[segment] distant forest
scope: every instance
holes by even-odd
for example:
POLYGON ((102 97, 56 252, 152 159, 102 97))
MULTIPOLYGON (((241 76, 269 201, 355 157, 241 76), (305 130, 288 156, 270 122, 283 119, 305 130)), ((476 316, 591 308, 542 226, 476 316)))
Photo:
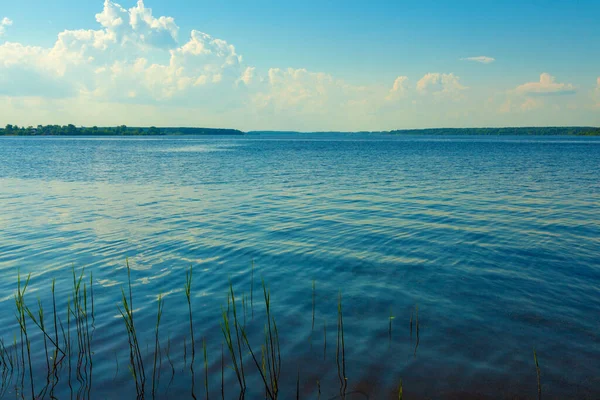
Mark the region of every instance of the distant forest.
POLYGON ((251 131, 246 134, 251 135, 308 134, 322 134, 326 135, 337 134, 361 134, 366 135, 370 134, 383 135, 471 135, 483 135, 487 136, 496 135, 531 136, 535 135, 540 136, 600 136, 600 127, 507 127, 505 128, 443 128, 421 129, 407 129, 387 131, 368 131, 346 132, 325 131, 321 132, 307 132, 287 131, 283 132, 273 131, 251 131))
POLYGON ((231 129, 201 128, 173 127, 165 127, 161 128, 153 127, 128 127, 124 125, 115 127, 77 127, 71 124, 65 126, 55 125, 51 125, 32 127, 20 127, 8 124, 4 129, 0 128, 0 135, 29 136, 145 136, 168 135, 244 135, 242 131, 231 129))
POLYGON ((596 127, 517 127, 511 128, 450 128, 428 129, 400 130, 389 131, 390 134, 399 135, 506 135, 525 136, 529 135, 548 136, 600 136, 600 128, 596 127))
MULTIPOLYGON (((4 129, 0 128, 0 136, 146 136, 169 135, 242 135, 246 133, 235 129, 203 128, 177 127, 128 127, 124 125, 115 127, 78 127, 71 124, 63 126, 55 125, 20 127, 8 124, 4 129)), ((515 127, 513 128, 444 128, 399 130, 370 132, 366 131, 356 132, 313 132, 311 133, 332 134, 350 133, 367 134, 416 135, 501 135, 528 136, 528 135, 549 136, 600 136, 600 128, 596 127, 515 127)), ((301 134, 310 132, 296 132, 256 131, 247 133, 253 135, 268 134, 301 134)))

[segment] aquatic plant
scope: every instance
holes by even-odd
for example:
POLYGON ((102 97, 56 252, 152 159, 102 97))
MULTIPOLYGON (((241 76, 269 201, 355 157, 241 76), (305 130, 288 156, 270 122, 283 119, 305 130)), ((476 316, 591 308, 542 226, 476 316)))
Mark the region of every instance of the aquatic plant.
MULTIPOLYGON (((30 274, 23 281, 18 274, 15 302, 18 329, 11 346, 0 337, 0 398, 16 385, 19 392, 28 391, 27 397, 38 398, 46 396, 48 390, 52 399, 61 374, 67 374, 66 383, 76 398, 91 398, 94 360, 94 332, 96 324, 94 283, 92 273, 87 280, 83 268, 77 273, 73 267, 71 292, 66 301, 66 328, 63 324, 55 293, 56 281, 51 282, 51 310, 46 310, 39 298, 35 311, 27 305, 26 295, 31 279, 30 274), (73 375, 80 387, 75 388, 71 380, 73 375), (32 325, 40 334, 32 336, 32 325), (33 348, 42 349, 33 356, 33 348), (43 381, 39 371, 46 371, 43 381), (34 336, 38 343, 31 343, 34 336)), ((221 332, 223 336, 220 361, 221 398, 225 399, 225 368, 232 369, 239 386, 239 395, 242 399, 248 390, 247 382, 262 382, 259 387, 251 387, 253 393, 260 389, 267 399, 289 398, 291 393, 284 394, 282 379, 283 365, 280 333, 272 304, 271 293, 263 278, 262 286, 261 319, 247 325, 247 297, 242 294, 243 317, 239 312, 239 300, 231 280, 226 296, 226 304, 221 311, 221 332), (257 325, 265 331, 257 335, 257 325)), ((184 367, 189 368, 192 375, 191 396, 196 399, 194 371, 196 324, 192 304, 193 268, 187 269, 184 289, 190 334, 183 337, 183 354, 172 355, 171 335, 162 328, 166 299, 161 293, 157 298, 156 317, 152 334, 153 350, 148 343, 146 354, 142 354, 141 338, 137 328, 133 297, 132 270, 126 260, 127 281, 121 289, 120 300, 116 307, 124 327, 123 336, 115 336, 115 341, 123 341, 127 354, 129 370, 138 399, 159 397, 159 387, 167 394, 175 377, 175 365, 182 355, 184 367), (168 361, 167 369, 170 373, 170 382, 161 385, 162 353, 168 361), (150 394, 146 389, 146 371, 144 359, 152 363, 152 380, 150 394), (161 347, 161 336, 166 336, 166 346, 161 347), (190 359, 188 364, 188 342, 190 359)), ((347 347, 345 331, 345 321, 342 292, 337 294, 337 309, 335 362, 339 384, 337 398, 343 399, 353 393, 364 393, 357 389, 349 391, 348 367, 352 368, 347 359, 347 347)), ((204 396, 208 399, 211 394, 209 386, 211 371, 209 367, 209 351, 207 336, 202 335, 202 345, 204 376, 204 396)), ((410 338, 415 333, 413 356, 417 354, 421 329, 419 309, 416 305, 410 315, 410 338)), ((313 279, 311 297, 310 334, 312 347, 316 317, 316 281, 313 279)), ((302 380, 302 365, 295 365, 295 397, 299 399, 302 380)), ((542 398, 541 373, 535 348, 533 352, 537 376, 538 397, 542 398)), ((323 362, 327 359, 327 318, 323 318, 323 362)), ((390 344, 392 340, 394 314, 391 307, 387 327, 390 344)), ((317 379, 313 391, 321 399, 323 380, 317 379)), ((115 351, 115 379, 119 373, 119 354, 115 351)), ((397 388, 398 399, 403 399, 403 380, 397 388)), ((253 290, 251 286, 249 306, 254 311, 253 290)), ((285 384, 285 390, 292 390, 289 379, 285 384)))

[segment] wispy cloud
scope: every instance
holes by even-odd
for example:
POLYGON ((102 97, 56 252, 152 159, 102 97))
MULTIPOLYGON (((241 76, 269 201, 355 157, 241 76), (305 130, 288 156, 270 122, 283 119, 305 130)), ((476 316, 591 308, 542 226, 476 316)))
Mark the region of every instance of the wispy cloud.
POLYGON ((516 94, 529 95, 539 95, 537 96, 552 95, 573 94, 576 92, 576 88, 572 84, 566 83, 560 83, 556 82, 556 78, 547 73, 542 73, 540 76, 539 82, 529 82, 518 86, 515 90, 516 94))
POLYGON ((569 83, 561 83, 557 82, 555 77, 547 73, 542 73, 538 82, 528 82, 518 86, 514 89, 505 92, 506 102, 500 107, 499 112, 503 113, 512 112, 521 112, 525 113, 534 110, 550 109, 552 106, 556 111, 563 107, 567 107, 572 110, 577 107, 572 104, 567 104, 561 100, 561 95, 568 95, 576 93, 576 87, 569 83))
POLYGON ((13 21, 7 17, 5 17, 1 20, 0 21, 0 36, 2 36, 5 32, 5 30, 7 26, 11 26, 13 23, 13 21))
POLYGON ((486 56, 474 56, 476 57, 471 57, 461 58, 462 61, 471 61, 485 64, 489 64, 494 62, 495 60, 495 58, 486 56))

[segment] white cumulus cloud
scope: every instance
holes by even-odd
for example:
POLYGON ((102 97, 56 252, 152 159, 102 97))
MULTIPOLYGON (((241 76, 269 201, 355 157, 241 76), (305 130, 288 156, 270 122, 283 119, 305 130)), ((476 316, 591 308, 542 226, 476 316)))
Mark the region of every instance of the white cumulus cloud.
POLYGON ((548 110, 553 109, 556 111, 564 108, 572 110, 578 108, 575 103, 567 103, 563 95, 568 95, 575 94, 577 90, 575 86, 569 83, 561 83, 557 82, 555 77, 547 73, 541 73, 539 81, 525 83, 505 93, 505 103, 498 109, 502 113, 514 112, 521 113, 528 112, 534 110, 548 110))
POLYGON ((305 69, 298 69, 290 68, 286 69, 272 68, 268 72, 268 87, 255 96, 254 101, 257 106, 261 108, 269 107, 278 110, 295 110, 302 109, 306 111, 316 112, 323 111, 325 102, 327 101, 332 88, 336 86, 336 83, 330 74, 310 72, 305 69))
POLYGON ((127 10, 119 4, 109 0, 105 0, 102 12, 96 14, 96 21, 114 38, 116 42, 123 44, 129 42, 139 45, 144 45, 161 48, 172 48, 176 46, 179 28, 172 17, 168 17, 162 16, 156 19, 152 14, 152 9, 145 7, 144 0, 138 0, 135 6, 127 10))
POLYGON ((254 78, 255 72, 255 67, 247 67, 237 81, 238 84, 243 83, 247 86, 251 84, 254 78))
POLYGON ((468 88, 464 86, 460 83, 460 78, 452 73, 447 74, 445 73, 426 73, 417 83, 416 87, 418 92, 422 94, 430 93, 438 97, 446 96, 457 99, 461 97, 461 93, 468 88))
POLYGON ((188 40, 180 46, 177 42, 179 28, 172 17, 154 17, 150 8, 145 7, 143 0, 138 0, 135 6, 127 9, 110 0, 105 0, 102 11, 95 16, 101 28, 96 30, 66 30, 58 34, 55 44, 50 49, 11 43, 0 44, 0 94, 15 96, 30 96, 35 95, 53 97, 79 94, 112 100, 125 99, 129 101, 136 99, 143 102, 162 101, 188 93, 191 89, 228 82, 232 86, 242 73, 241 56, 236 53, 234 46, 225 41, 196 30, 191 32, 188 40), (28 89, 21 89, 13 82, 37 82, 28 89))
POLYGON ((531 95, 551 95, 572 94, 576 92, 575 87, 571 84, 556 82, 556 78, 547 73, 542 73, 540 76, 539 82, 530 82, 518 86, 515 90, 516 94, 531 95))
POLYGON ((461 58, 461 60, 468 61, 472 61, 485 64, 489 64, 494 62, 495 60, 495 58, 486 56, 474 56, 476 57, 471 57, 461 58))
MULTIPOLYGON (((153 63, 143 56, 132 59, 118 60, 108 65, 94 69, 94 89, 87 92, 91 96, 118 99, 139 99, 146 102, 150 100, 163 101, 181 98, 185 95, 188 100, 194 100, 194 95, 202 95, 203 91, 210 90, 209 86, 219 84, 223 82, 232 84, 240 76, 241 66, 241 57, 236 52, 233 46, 222 40, 214 38, 207 34, 197 31, 192 31, 189 40, 183 45, 169 52, 168 63, 153 63), (123 88, 128 88, 127 93, 123 92, 123 88)), ((228 94, 221 90, 223 95, 228 94)))
MULTIPOLYGON (((0 43, 0 119, 6 123, 30 124, 49 123, 154 125, 175 124, 234 127, 244 129, 365 130, 390 129, 405 127, 489 124, 489 115, 498 116, 495 100, 487 112, 480 100, 490 94, 483 94, 487 87, 478 87, 470 91, 454 73, 431 72, 420 77, 399 75, 393 81, 363 85, 342 80, 329 73, 297 68, 259 68, 246 64, 234 45, 200 30, 181 32, 173 17, 155 15, 143 0, 119 0, 128 3, 127 8, 111 0, 97 0, 99 8, 95 18, 97 24, 89 29, 70 29, 58 32, 52 45, 43 47, 11 42, 0 43)), ((533 118, 563 100, 560 96, 541 98, 534 95, 575 92, 574 85, 558 82, 548 74, 542 74, 539 82, 525 83, 517 88, 497 95, 506 110, 530 123, 539 123, 533 118)), ((600 107, 600 77, 596 87, 590 88, 594 103, 600 107)), ((485 64, 495 61, 492 57, 478 56, 464 59, 485 64)), ((4 17, 0 22, 0 33, 13 22, 4 17)), ((505 124, 505 115, 495 120, 497 124, 505 124)))
POLYGON ((387 100, 394 100, 405 96, 408 90, 408 76, 398 76, 395 80, 391 89, 386 97, 387 100))
POLYGON ((386 87, 361 86, 353 85, 322 72, 314 72, 301 68, 270 68, 266 79, 257 82, 256 90, 251 94, 250 109, 254 110, 255 115, 261 116, 263 124, 269 124, 274 127, 293 126, 297 129, 304 130, 348 130, 348 126, 359 127, 369 123, 374 124, 377 117, 377 109, 384 100, 386 87))

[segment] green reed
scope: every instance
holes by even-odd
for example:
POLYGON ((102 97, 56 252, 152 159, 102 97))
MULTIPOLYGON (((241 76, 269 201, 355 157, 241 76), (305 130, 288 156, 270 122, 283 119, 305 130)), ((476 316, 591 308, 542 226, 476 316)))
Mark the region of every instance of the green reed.
POLYGON ((401 378, 400 381, 398 389, 398 400, 403 400, 403 383, 401 378))
POLYGON ((152 388, 152 397, 155 397, 156 380, 157 370, 157 359, 160 352, 159 330, 164 304, 164 300, 161 293, 158 298, 157 308, 157 319, 155 327, 155 340, 154 361, 153 365, 152 388))
POLYGON ((17 283, 18 287, 15 296, 15 301, 17 312, 17 319, 21 332, 21 359, 22 361, 21 368, 22 366, 21 385, 24 389, 25 359, 25 347, 27 350, 27 358, 29 366, 29 373, 31 393, 32 398, 36 398, 35 393, 33 375, 33 366, 31 360, 31 343, 28 335, 26 318, 25 317, 27 308, 25 304, 25 293, 30 282, 31 274, 28 274, 27 278, 23 286, 21 284, 21 277, 19 272, 17 283))
POLYGON ((327 322, 328 321, 324 320, 323 333, 323 341, 324 345, 323 354, 323 358, 324 362, 326 360, 327 344, 327 322))
MULTIPOLYGON (((2 382, 0 397, 6 392, 14 370, 21 382, 20 388, 24 389, 27 383, 27 397, 36 398, 44 397, 49 384, 51 399, 61 365, 68 362, 68 385, 71 390, 72 359, 77 361, 74 373, 80 383, 80 389, 76 398, 89 398, 92 386, 93 344, 95 321, 94 288, 92 274, 89 281, 84 280, 84 270, 77 272, 73 268, 72 291, 66 302, 66 330, 57 312, 56 281, 51 281, 52 309, 45 310, 39 298, 35 310, 28 307, 25 299, 30 283, 30 275, 23 280, 18 276, 15 302, 20 341, 15 334, 13 345, 5 346, 5 341, 0 338, 0 363, 2 382), (36 344, 38 364, 45 364, 48 374, 45 388, 36 393, 35 386, 42 387, 39 382, 34 382, 34 370, 31 339, 40 337, 36 344), (41 335, 32 337, 31 328, 40 330, 41 335)), ((239 312, 239 299, 230 280, 227 295, 227 308, 223 307, 222 312, 221 330, 224 338, 221 348, 221 398, 225 399, 225 368, 229 362, 238 381, 242 398, 247 390, 246 382, 250 375, 260 376, 262 383, 260 388, 268 399, 288 398, 282 394, 282 359, 279 330, 274 314, 270 290, 262 279, 262 288, 264 304, 264 332, 256 337, 251 335, 246 324, 248 300, 245 294, 241 296, 243 316, 239 312), (225 354, 225 345, 228 351, 228 361, 225 354)), ((121 289, 121 297, 117 308, 124 325, 129 355, 129 369, 133 378, 138 398, 145 398, 146 377, 140 343, 141 338, 136 328, 133 303, 131 269, 127 261, 127 283, 121 289)), ((335 361, 340 382, 339 395, 334 398, 345 398, 356 391, 348 391, 348 362, 346 358, 344 309, 341 291, 337 299, 337 333, 335 361)), ((165 335, 162 323, 165 303, 163 295, 158 295, 156 322, 154 329, 154 349, 152 371, 152 398, 158 396, 162 359, 161 335, 165 335)), ((195 325, 193 318, 192 297, 192 266, 186 273, 184 289, 187 305, 191 344, 192 395, 195 399, 194 389, 195 325)), ((415 357, 419 345, 421 324, 418 306, 414 306, 410 316, 410 330, 416 334, 415 357)), ((202 336, 205 396, 209 399, 209 366, 207 336, 202 336)), ((312 315, 306 313, 306 321, 311 318, 311 338, 314 332, 316 313, 316 283, 312 280, 312 315)), ((171 339, 169 334, 165 353, 171 367, 170 386, 175 376, 175 364, 170 354, 171 339)), ((541 373, 536 351, 533 350, 537 377, 538 397, 541 398, 541 373)), ((323 361, 327 360, 327 319, 323 320, 323 361)), ((296 371, 296 398, 300 398, 300 365, 296 371)), ((388 333, 391 342, 394 316, 390 306, 388 333)), ((184 336, 184 369, 187 365, 187 336, 184 336)), ((403 383, 401 379, 397 391, 399 400, 403 398, 403 383)), ((322 392, 321 383, 318 379, 316 390, 320 399, 322 392)), ((253 295, 251 289, 250 306, 253 310, 253 295)), ((117 373, 119 366, 118 356, 115 352, 117 373)), ((292 374, 286 382, 293 380, 292 374)))
POLYGON ((192 310, 191 299, 191 292, 192 280, 193 268, 194 267, 190 266, 188 271, 186 271, 186 281, 184 287, 185 295, 187 300, 189 316, 190 337, 191 343, 191 348, 192 356, 190 365, 190 369, 192 378, 192 382, 191 395, 193 399, 196 399, 195 392, 195 376, 194 372, 195 352, 195 344, 193 322, 192 310))
POLYGON ((170 352, 171 344, 170 336, 168 336, 166 349, 165 352, 168 361, 171 367, 171 377, 169 382, 169 386, 170 386, 174 379, 175 375, 175 367, 173 362, 170 356, 170 352))
POLYGON ((0 366, 2 370, 1 376, 2 384, 0 387, 0 398, 4 397, 4 396, 9 388, 9 385, 8 385, 10 377, 12 377, 13 365, 11 357, 4 344, 4 341, 0 339, 0 366))
POLYGON ((129 368, 135 382, 136 390, 138 397, 144 397, 145 389, 145 372, 142 355, 139 344, 137 332, 135 327, 133 307, 133 301, 131 281, 131 270, 128 261, 126 262, 128 278, 128 298, 124 288, 121 289, 121 304, 116 306, 124 322, 127 333, 129 348, 129 355, 130 363, 129 368))
POLYGON ((300 370, 298 366, 297 376, 296 387, 296 399, 299 400, 300 398, 300 370))
POLYGON ((312 338, 314 333, 315 317, 316 296, 316 282, 314 279, 312 282, 312 320, 311 329, 310 344, 312 350, 312 338))
POLYGON ((274 399, 278 398, 279 386, 279 381, 281 370, 281 359, 278 329, 274 318, 271 313, 270 293, 263 279, 263 293, 264 297, 267 322, 265 326, 265 335, 264 344, 261 345, 261 361, 259 362, 253 349, 245 329, 241 330, 242 336, 244 343, 254 362, 256 367, 259 372, 264 385, 266 398, 274 399))
MULTIPOLYGON (((231 322, 229 316, 229 305, 232 298, 234 299, 233 289, 230 283, 230 292, 228 295, 228 306, 227 310, 222 310, 222 318, 221 327, 229 354, 233 365, 232 366, 235 372, 240 388, 241 393, 245 393, 245 382, 241 366, 243 361, 237 353, 232 335, 231 322)), ((232 305, 235 311, 235 301, 232 305)), ((234 310, 234 317, 236 314, 234 310)), ((233 332, 237 332, 237 330, 233 332)))
POLYGON ((254 318, 254 308, 253 297, 254 277, 254 271, 255 267, 254 260, 252 260, 251 273, 251 281, 250 298, 251 306, 252 318, 254 318))
POLYGON ((203 338, 203 351, 204 361, 205 379, 206 399, 208 400, 209 398, 209 389, 208 368, 208 358, 207 353, 206 338, 203 338))
POLYGON ((538 361, 537 355, 535 349, 533 349, 533 353, 536 370, 537 379, 538 399, 541 400, 542 395, 541 376, 541 372, 538 361))
POLYGON ((321 387, 320 382, 321 381, 317 380, 318 396, 318 400, 320 400, 321 394, 321 387))
POLYGON ((346 395, 347 385, 346 364, 345 355, 345 348, 344 331, 343 318, 342 295, 340 290, 338 297, 337 332, 336 360, 338 376, 340 381, 340 397, 344 399, 346 395))
POLYGON ((224 344, 222 341, 221 346, 221 391, 222 399, 224 400, 224 344))

